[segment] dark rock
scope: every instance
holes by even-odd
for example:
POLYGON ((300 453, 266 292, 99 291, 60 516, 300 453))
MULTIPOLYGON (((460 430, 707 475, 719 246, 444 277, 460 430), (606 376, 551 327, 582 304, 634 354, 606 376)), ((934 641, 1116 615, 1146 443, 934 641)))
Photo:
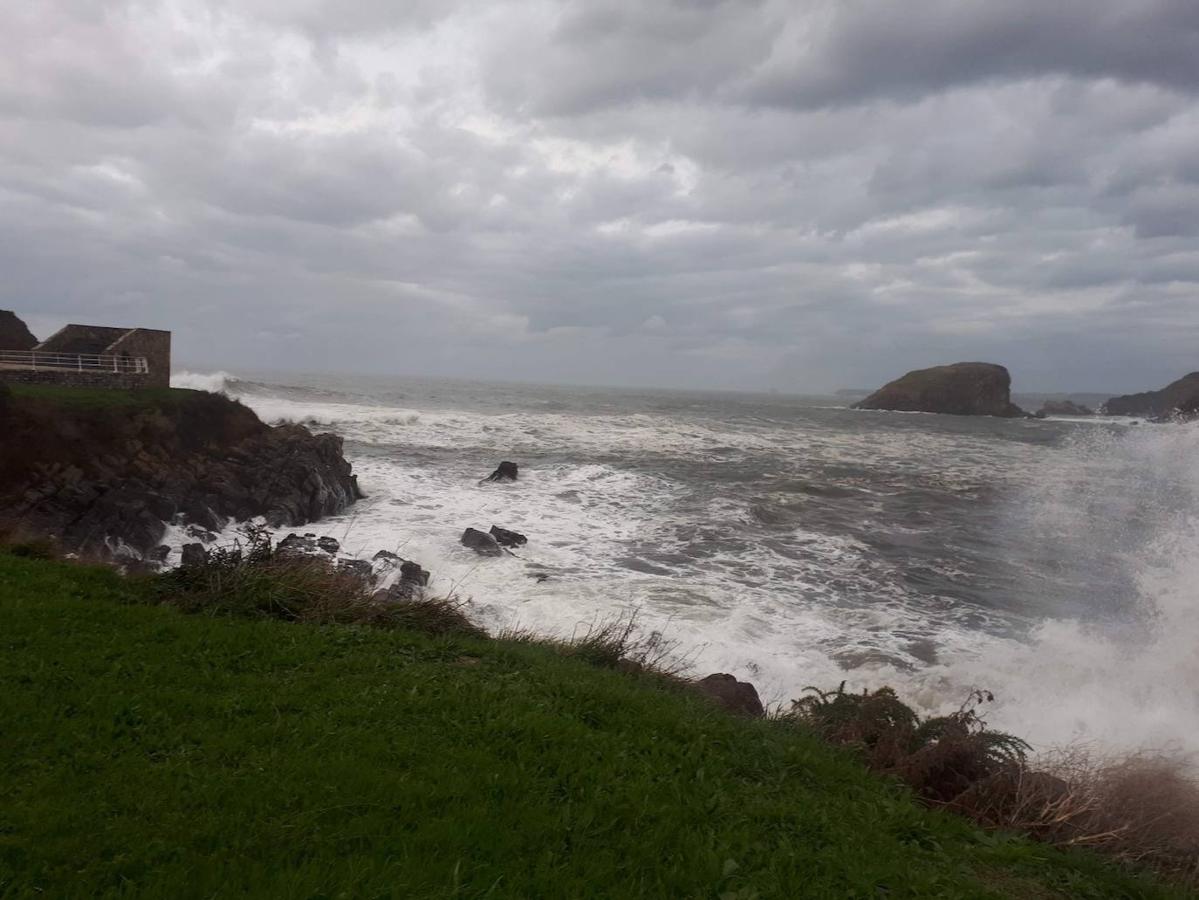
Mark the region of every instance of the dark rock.
POLYGON ((502 461, 494 472, 485 480, 491 482, 515 482, 518 478, 519 471, 517 464, 509 461, 502 461))
POLYGON ((1199 372, 1193 372, 1159 390, 1110 398, 1104 405, 1102 411, 1109 415, 1157 417, 1173 417, 1188 418, 1199 412, 1199 372))
POLYGON ((338 562, 337 567, 338 571, 344 572, 356 576, 365 582, 372 583, 374 580, 374 573, 370 562, 365 560, 353 559, 343 559, 338 562))
POLYGON ((148 558, 158 562, 164 562, 169 556, 171 552, 171 548, 167 545, 163 544, 156 547, 148 553, 148 558))
POLYGON ((734 676, 722 673, 710 675, 693 684, 696 690, 730 712, 751 717, 762 717, 766 713, 755 688, 751 683, 738 681, 734 676))
POLYGON ((225 396, 183 391, 162 400, 147 394, 131 407, 75 409, 44 399, 8 398, 0 430, 0 507, 17 515, 31 531, 58 536, 67 551, 110 556, 125 546, 144 556, 161 543, 166 521, 193 530, 189 534, 209 540, 229 522, 263 516, 271 527, 302 524, 340 511, 360 496, 349 464, 343 457, 341 439, 333 435, 314 435, 301 426, 268 427, 249 409, 225 396))
POLYGON ((401 561, 401 557, 396 554, 386 550, 380 550, 374 555, 373 560, 377 561, 382 560, 397 562, 401 561))
POLYGON ((490 534, 494 537, 497 543, 504 547, 518 547, 527 544, 527 537, 523 534, 493 525, 490 530, 490 534))
POLYGON ((430 573, 422 568, 418 563, 411 561, 404 561, 401 566, 401 581, 422 587, 427 586, 430 578, 430 573))
POLYGON ((1094 413, 1087 407, 1068 400, 1052 401, 1045 401, 1037 415, 1040 419, 1050 415, 1065 416, 1090 416, 1094 413))
POLYGON ((0 350, 10 350, 25 351, 32 350, 39 343, 37 339, 29 330, 25 323, 10 310, 0 310, 0 350))
POLYGON ((202 566, 207 563, 208 557, 208 552, 202 544, 196 543, 191 543, 182 545, 181 552, 181 564, 184 568, 202 566))
POLYGON ((319 549, 330 554, 336 554, 340 549, 340 543, 333 537, 323 536, 317 539, 316 543, 319 549))
POLYGON ((929 412, 958 415, 985 415, 1011 418, 1025 415, 1010 399, 1010 375, 1007 369, 997 364, 967 362, 913 371, 890 383, 855 405, 855 409, 929 412))
POLYGON ((280 555, 293 555, 298 556, 313 555, 319 551, 314 535, 301 535, 294 533, 290 533, 276 544, 276 553, 280 555))
POLYGON ((473 528, 467 528, 460 539, 460 543, 474 550, 481 555, 496 556, 502 555, 503 551, 494 537, 488 534, 473 528))

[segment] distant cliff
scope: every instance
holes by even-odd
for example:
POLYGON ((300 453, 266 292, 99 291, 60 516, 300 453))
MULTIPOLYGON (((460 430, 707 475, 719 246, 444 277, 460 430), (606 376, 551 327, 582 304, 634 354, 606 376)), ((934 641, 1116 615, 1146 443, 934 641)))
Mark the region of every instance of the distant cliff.
POLYGON ((853 407, 859 409, 930 412, 957 415, 977 415, 1015 417, 1025 414, 1010 399, 1010 373, 1002 366, 990 363, 964 362, 913 371, 887 384, 853 407))
POLYGON ((298 525, 341 510, 360 497, 355 477, 343 456, 341 438, 328 434, 314 435, 299 425, 268 427, 248 408, 222 395, 168 389, 133 392, 48 388, 7 389, 0 385, 0 524, 59 538, 67 548, 110 557, 127 549, 152 556, 170 521, 216 532, 229 521, 264 516, 271 525, 298 525))
POLYGON ((1199 412, 1199 372, 1193 372, 1173 382, 1160 390, 1120 396, 1111 398, 1104 404, 1103 411, 1110 415, 1149 416, 1168 416, 1175 413, 1192 414, 1199 412))

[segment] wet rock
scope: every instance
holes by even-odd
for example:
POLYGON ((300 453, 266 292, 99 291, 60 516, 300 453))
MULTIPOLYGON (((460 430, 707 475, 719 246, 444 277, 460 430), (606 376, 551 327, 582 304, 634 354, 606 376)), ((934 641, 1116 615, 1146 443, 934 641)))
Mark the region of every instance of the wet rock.
POLYGON ((208 562, 208 553, 205 547, 199 543, 190 543, 182 546, 181 551, 181 564, 183 568, 203 566, 208 562))
POLYGON ((338 562, 337 567, 338 571, 347 573, 355 576, 368 583, 373 583, 374 579, 374 572, 370 562, 365 560, 353 559, 343 559, 338 562))
POLYGON ((717 673, 708 676, 693 684, 696 690, 730 712, 751 717, 761 717, 765 715, 765 711, 755 687, 751 683, 739 681, 731 674, 717 673))
POLYGON ((467 528, 460 539, 461 544, 474 550, 481 555, 494 556, 502 555, 503 551, 495 538, 488 534, 473 528, 467 528))
POLYGON ((495 538, 496 542, 503 547, 517 547, 527 545, 527 537, 520 533, 494 525, 490 529, 491 536, 495 538))
POLYGON ((276 547, 276 553, 283 556, 292 555, 300 556, 307 555, 312 555, 318 552, 317 542, 314 535, 309 534, 301 535, 294 533, 289 533, 286 537, 279 541, 276 547))
POLYGON ((156 547, 148 553, 148 558, 158 562, 163 562, 170 556, 171 548, 167 545, 163 544, 156 547))
POLYGON ((395 553, 385 550, 380 550, 371 558, 375 561, 385 560, 395 562, 399 562, 403 560, 395 553))
POLYGON ((400 569, 401 573, 401 582, 406 582, 410 584, 422 587, 427 586, 430 578, 430 573, 422 568, 418 563, 411 561, 404 561, 401 565, 400 569))
POLYGON ((316 544, 319 549, 327 553, 334 554, 340 550, 340 544, 335 538, 324 536, 317 539, 316 544))
POLYGON ((516 463, 508 461, 502 461, 494 472, 485 480, 491 482, 515 482, 518 478, 519 471, 516 463))

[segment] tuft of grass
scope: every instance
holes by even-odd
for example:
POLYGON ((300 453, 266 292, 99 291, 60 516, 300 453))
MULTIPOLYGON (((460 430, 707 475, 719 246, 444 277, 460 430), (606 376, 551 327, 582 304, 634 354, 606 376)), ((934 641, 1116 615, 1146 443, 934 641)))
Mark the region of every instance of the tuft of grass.
POLYGON ((432 634, 484 634, 466 617, 465 604, 454 598, 431 598, 419 594, 401 599, 377 599, 367 582, 324 557, 277 553, 267 529, 250 525, 242 528, 242 538, 229 547, 211 550, 202 564, 184 566, 160 575, 153 581, 150 596, 183 612, 249 618, 268 618, 318 625, 360 625, 381 628, 400 628, 432 634))
POLYGON ((0 897, 380 897, 767 898, 1166 898, 1183 893, 1116 868, 1083 851, 1061 852, 1008 835, 985 833, 965 820, 920 806, 900 787, 871 773, 852 756, 788 722, 737 720, 696 697, 599 667, 533 643, 355 627, 297 627, 270 617, 190 616, 146 603, 146 583, 99 569, 0 554, 0 721, 17 724, 0 732, 4 801, 0 806, 0 897))

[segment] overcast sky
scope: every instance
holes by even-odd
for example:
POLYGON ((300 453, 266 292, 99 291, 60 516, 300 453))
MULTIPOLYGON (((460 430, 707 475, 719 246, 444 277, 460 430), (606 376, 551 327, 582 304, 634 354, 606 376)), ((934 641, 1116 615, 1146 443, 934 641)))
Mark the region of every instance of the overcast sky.
POLYGON ((1197 0, 594 0, 217 0, 165 3, 94 0, 41 0, 0 5, 0 307, 13 308, 41 335, 69 320, 173 329, 177 362, 206 367, 424 374, 574 382, 810 390, 875 385, 913 367, 971 358, 1005 363, 1020 390, 1128 390, 1156 387, 1199 366, 1199 10, 1197 0))

